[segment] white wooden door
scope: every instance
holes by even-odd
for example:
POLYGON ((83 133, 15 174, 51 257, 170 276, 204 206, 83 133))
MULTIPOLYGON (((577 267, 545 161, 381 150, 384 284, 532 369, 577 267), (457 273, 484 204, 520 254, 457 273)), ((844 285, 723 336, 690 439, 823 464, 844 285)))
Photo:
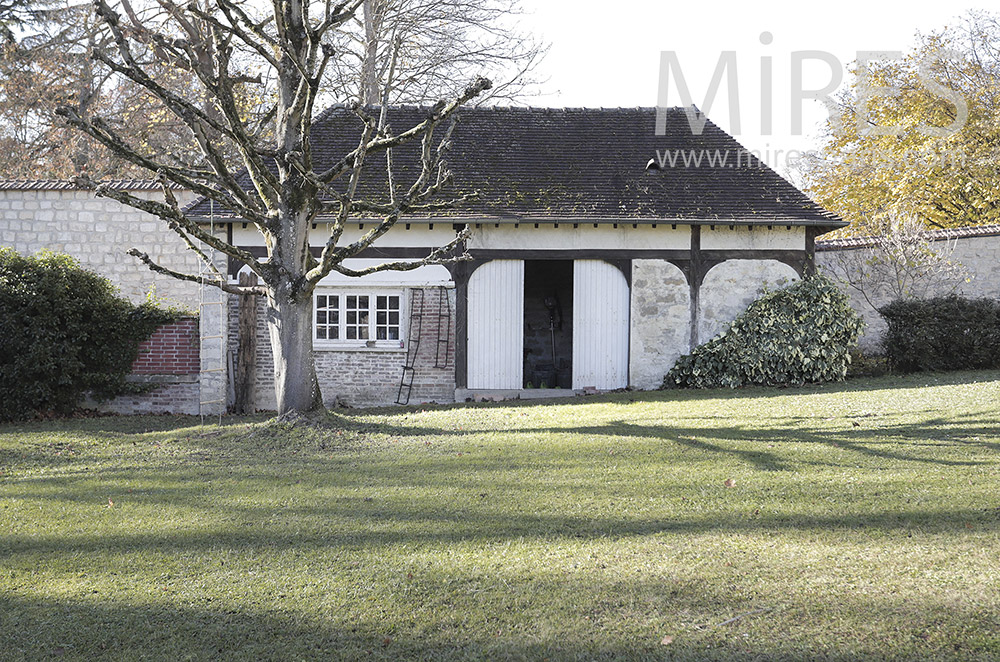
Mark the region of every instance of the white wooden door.
POLYGON ((600 260, 574 260, 573 334, 573 388, 593 387, 604 390, 626 387, 628 378, 629 306, 629 286, 619 268, 600 260))
POLYGON ((524 264, 523 260, 495 260, 486 263, 473 272, 468 285, 467 346, 467 388, 488 389, 522 389, 523 358, 524 264))

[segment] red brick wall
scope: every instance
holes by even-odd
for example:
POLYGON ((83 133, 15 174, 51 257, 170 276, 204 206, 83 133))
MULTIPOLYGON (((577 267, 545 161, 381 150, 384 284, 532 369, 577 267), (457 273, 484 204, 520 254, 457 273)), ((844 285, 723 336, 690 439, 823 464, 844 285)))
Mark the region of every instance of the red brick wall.
POLYGON ((182 375, 198 373, 200 369, 198 320, 194 318, 184 318, 160 327, 151 337, 140 345, 138 356, 132 367, 132 374, 182 375))

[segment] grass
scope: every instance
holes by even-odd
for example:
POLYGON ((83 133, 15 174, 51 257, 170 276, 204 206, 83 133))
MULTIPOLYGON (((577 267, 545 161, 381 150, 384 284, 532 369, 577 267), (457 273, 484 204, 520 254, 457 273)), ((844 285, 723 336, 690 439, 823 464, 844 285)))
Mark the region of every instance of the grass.
POLYGON ((1000 658, 1000 372, 981 372, 860 381, 805 389, 621 394, 571 401, 349 412, 332 419, 339 428, 299 428, 241 418, 202 427, 196 419, 163 417, 82 419, 0 427, 0 659, 424 660, 995 660, 1000 658))

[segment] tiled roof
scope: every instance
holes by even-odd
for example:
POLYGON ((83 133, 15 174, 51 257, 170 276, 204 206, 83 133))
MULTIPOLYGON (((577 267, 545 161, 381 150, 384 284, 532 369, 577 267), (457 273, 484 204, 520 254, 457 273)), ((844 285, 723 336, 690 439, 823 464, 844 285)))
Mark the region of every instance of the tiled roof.
MULTIPOLYGON (((455 209, 417 216, 410 213, 406 219, 452 217, 472 220, 503 221, 576 219, 587 221, 728 221, 732 223, 785 223, 833 228, 845 225, 838 217, 822 209, 791 184, 749 154, 735 139, 709 122, 700 136, 691 132, 684 108, 668 109, 665 136, 655 136, 656 109, 561 109, 497 107, 463 109, 446 159, 456 181, 451 193, 479 192, 478 198, 455 209), (647 170, 647 163, 658 157, 657 150, 679 156, 676 166, 647 170), (680 153, 701 155, 701 167, 683 167, 680 153), (709 154, 718 155, 715 165, 708 165, 709 154)), ((313 159, 319 171, 356 147, 362 123, 349 109, 334 107, 324 112, 313 125, 313 159)), ((386 200, 385 156, 379 153, 368 157, 359 190, 362 196, 386 200)), ((393 150, 393 164, 403 191, 419 169, 419 141, 393 150)), ((390 125, 399 132, 426 117, 426 108, 400 107, 389 110, 390 125)), ((188 209, 194 216, 208 217, 209 205, 201 200, 188 209)))
MULTIPOLYGON (((990 224, 992 225, 968 226, 925 231, 918 234, 921 238, 930 241, 940 241, 954 239, 975 237, 1000 236, 1000 224, 990 224)), ((876 239, 868 235, 863 237, 851 237, 828 239, 816 239, 815 246, 816 251, 824 251, 871 247, 876 239)))
MULTIPOLYGON (((15 191, 39 191, 84 190, 71 180, 49 180, 45 179, 35 180, 0 180, 0 190, 15 191)), ((108 180, 102 183, 110 184, 112 189, 133 191, 161 190, 161 184, 155 180, 139 179, 123 179, 119 180, 108 180)))

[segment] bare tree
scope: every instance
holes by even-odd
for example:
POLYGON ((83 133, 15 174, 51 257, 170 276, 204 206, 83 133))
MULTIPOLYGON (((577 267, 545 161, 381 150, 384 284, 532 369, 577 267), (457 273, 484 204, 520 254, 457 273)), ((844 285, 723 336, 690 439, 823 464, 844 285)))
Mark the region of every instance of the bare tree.
POLYGON ((330 68, 328 75, 331 87, 365 105, 412 103, 419 104, 460 94, 465 71, 476 70, 495 82, 489 93, 480 96, 476 102, 517 100, 536 91, 536 67, 548 51, 547 45, 531 34, 521 30, 517 20, 524 14, 518 0, 364 0, 360 10, 337 36, 334 45, 342 55, 330 68))
POLYGON ((954 242, 931 242, 925 227, 916 217, 908 216, 883 221, 881 230, 871 238, 866 238, 858 249, 838 251, 826 266, 826 270, 835 278, 857 293, 876 311, 885 304, 900 299, 924 298, 954 293, 968 277, 965 267, 952 259, 954 242))
POLYGON ((353 277, 386 270, 407 270, 448 260, 465 235, 461 234, 420 261, 392 262, 354 271, 343 263, 383 236, 408 211, 447 206, 458 201, 439 197, 453 179, 444 161, 457 109, 492 86, 486 78, 476 78, 451 99, 433 104, 420 123, 393 134, 363 107, 353 108, 363 125, 356 147, 334 163, 314 163, 311 132, 325 70, 339 56, 331 41, 351 20, 364 0, 272 0, 265 10, 241 0, 203 0, 175 6, 170 0, 157 0, 163 11, 151 20, 121 14, 103 0, 95 0, 96 13, 114 40, 115 54, 96 53, 101 64, 143 89, 183 123, 201 153, 198 161, 185 162, 182 154, 161 155, 145 148, 102 117, 86 118, 69 105, 58 109, 67 122, 130 162, 146 169, 163 181, 163 202, 143 199, 81 177, 79 182, 101 194, 162 218, 215 273, 210 277, 176 272, 155 263, 147 254, 134 248, 129 252, 155 271, 238 294, 251 293, 266 296, 279 413, 302 412, 323 408, 312 353, 312 292, 320 280, 334 271, 353 277), (182 211, 168 185, 169 181, 185 187, 244 219, 258 230, 268 251, 266 261, 219 238, 182 211), (358 185, 365 158, 414 141, 420 144, 420 166, 410 181, 394 183, 389 198, 362 198, 358 185), (260 278, 260 286, 230 284, 210 259, 208 249, 218 251, 245 265, 260 278), (347 221, 355 214, 378 215, 373 228, 351 243, 341 241, 347 221), (310 225, 322 216, 332 228, 318 259, 309 250, 310 225), (158 67, 170 67, 196 76, 201 98, 163 75, 155 76, 158 67), (248 110, 247 97, 265 101, 248 110), (254 95, 244 92, 260 80, 254 95))

